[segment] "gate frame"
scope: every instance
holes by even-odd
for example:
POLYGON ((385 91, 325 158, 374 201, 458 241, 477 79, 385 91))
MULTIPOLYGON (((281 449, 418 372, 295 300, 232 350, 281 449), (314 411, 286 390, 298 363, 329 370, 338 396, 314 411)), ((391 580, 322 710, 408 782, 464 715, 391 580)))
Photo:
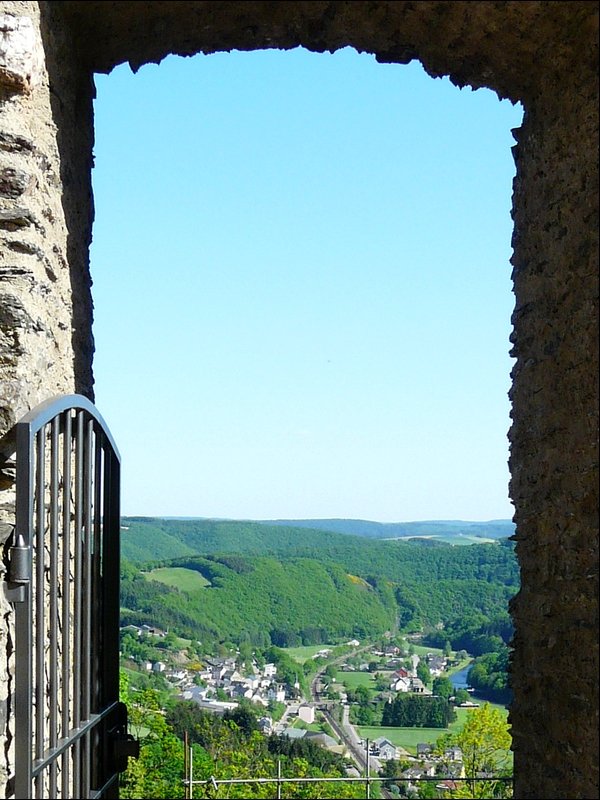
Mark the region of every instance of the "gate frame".
POLYGON ((128 755, 136 756, 137 745, 127 733, 127 710, 119 700, 120 455, 109 429, 96 407, 81 394, 53 397, 34 408, 16 424, 16 524, 9 556, 7 598, 15 604, 15 654, 14 733, 15 753, 14 794, 16 798, 44 797, 44 771, 49 769, 50 796, 56 796, 58 759, 62 757, 61 797, 68 797, 72 779, 74 798, 118 798, 118 774, 126 769, 128 755), (58 564, 58 539, 61 534, 70 538, 66 558, 58 564), (36 552, 36 598, 32 592, 34 548, 36 552), (43 620, 42 630, 34 629, 34 618, 43 620), (62 527, 59 531, 59 506, 62 506, 62 527), (38 646, 46 633, 49 645, 38 646), (75 750, 72 764, 68 759, 71 747, 75 750), (63 463, 59 464, 61 434, 63 463), (49 612, 43 609, 49 593, 49 612), (82 744, 88 753, 79 755, 82 744), (32 752, 35 732, 36 752, 32 752), (58 619, 64 622, 59 632, 58 619), (66 584, 68 591, 58 592, 66 584), (46 576, 46 553, 49 567, 46 576))

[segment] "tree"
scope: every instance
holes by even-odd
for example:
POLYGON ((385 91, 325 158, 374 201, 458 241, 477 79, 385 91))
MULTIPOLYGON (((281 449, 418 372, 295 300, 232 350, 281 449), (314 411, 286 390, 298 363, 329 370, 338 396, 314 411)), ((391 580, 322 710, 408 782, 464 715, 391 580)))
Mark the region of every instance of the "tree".
POLYGON ((467 690, 463 688, 458 688, 460 689, 456 689, 454 696, 455 697, 454 701, 456 705, 470 701, 470 696, 467 690))
POLYGON ((510 755, 511 738, 506 719, 499 710, 486 703, 481 708, 470 711, 465 725, 459 733, 440 737, 435 748, 442 752, 449 746, 457 746, 461 748, 466 781, 455 793, 454 797, 469 798, 501 798, 509 796, 509 782, 497 779, 512 777, 512 769, 510 755), (473 780, 489 776, 489 780, 473 780))
POLYGON ((448 698, 454 694, 454 688, 450 679, 446 676, 439 676, 434 678, 432 688, 433 694, 443 697, 448 698))
POLYGON ((429 668, 425 662, 421 660, 417 666, 417 676, 425 685, 429 685, 431 681, 431 674, 429 668))
POLYGON ((125 672, 120 672, 120 698, 127 705, 130 724, 137 739, 143 730, 145 735, 141 741, 139 759, 128 759, 128 768, 120 779, 120 798, 174 798, 183 797, 182 773, 183 769, 183 752, 181 744, 161 712, 161 703, 158 693, 151 688, 132 694, 125 672))
POLYGON ((223 717, 223 721, 230 721, 234 723, 247 735, 258 730, 257 713, 256 707, 247 701, 241 701, 237 707, 231 710, 226 711, 223 717))
POLYGON ((238 665, 247 669, 251 669, 253 664, 253 652, 251 642, 247 640, 241 642, 239 646, 239 654, 237 660, 238 665))
POLYGON ((384 703, 382 715, 382 725, 392 727, 432 727, 441 728, 448 727, 449 723, 454 721, 456 717, 454 710, 445 698, 419 694, 405 694, 399 693, 394 699, 392 703, 384 703))
POLYGON ((500 651, 487 653, 478 657, 469 671, 468 677, 469 684, 486 697, 497 702, 510 702, 512 694, 509 684, 508 668, 509 652, 508 647, 503 647, 500 651))

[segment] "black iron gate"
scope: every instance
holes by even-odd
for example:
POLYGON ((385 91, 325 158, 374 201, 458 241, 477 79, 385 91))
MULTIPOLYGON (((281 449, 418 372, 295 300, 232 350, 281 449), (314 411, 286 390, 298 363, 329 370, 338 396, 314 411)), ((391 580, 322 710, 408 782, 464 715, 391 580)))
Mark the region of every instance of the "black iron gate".
POLYGON ((48 401, 27 414, 16 426, 16 529, 9 555, 9 598, 15 603, 14 710, 14 793, 16 798, 118 798, 118 775, 135 749, 126 733, 127 711, 119 699, 119 593, 120 459, 113 438, 97 410, 84 396, 72 395, 48 401))

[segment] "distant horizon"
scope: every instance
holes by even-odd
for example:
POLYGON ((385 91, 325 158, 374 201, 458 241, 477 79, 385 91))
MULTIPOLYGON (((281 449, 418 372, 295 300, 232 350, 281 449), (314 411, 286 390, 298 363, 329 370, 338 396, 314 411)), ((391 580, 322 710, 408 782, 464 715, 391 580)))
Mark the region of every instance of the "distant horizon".
POLYGON ((365 522, 383 525, 388 525, 422 523, 451 524, 451 523, 478 524, 509 522, 513 523, 513 518, 498 518, 480 519, 454 518, 436 519, 432 518, 422 519, 407 519, 387 521, 354 517, 289 517, 255 518, 248 517, 168 515, 123 513, 120 518, 140 518, 191 521, 195 520, 212 521, 257 522, 332 521, 348 521, 365 522))

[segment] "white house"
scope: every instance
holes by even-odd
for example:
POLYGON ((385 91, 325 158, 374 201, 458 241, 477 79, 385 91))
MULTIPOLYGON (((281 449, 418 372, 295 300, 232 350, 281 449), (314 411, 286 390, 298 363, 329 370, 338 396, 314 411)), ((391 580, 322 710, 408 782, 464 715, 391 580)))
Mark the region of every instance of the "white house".
POLYGON ((259 692, 256 692, 251 696, 250 701, 255 704, 263 706, 264 708, 268 707, 268 702, 266 698, 262 696, 259 692))
POLYGON ((449 748, 444 751, 444 757, 450 761, 458 762, 462 762, 463 756, 461 748, 457 746, 449 748))
POLYGON ((182 681, 186 679, 188 675, 187 671, 182 669, 176 670, 170 670, 167 674, 167 678, 172 681, 182 681))
POLYGON ((373 752, 379 759, 386 760, 396 759, 397 755, 397 748, 393 745, 391 741, 384 737, 381 737, 373 741, 372 748, 373 752))
POLYGON ((267 691, 267 696, 268 700, 275 702, 284 702, 286 697, 285 688, 281 684, 277 684, 269 687, 267 691))
POLYGON ((433 677, 437 677, 441 675, 447 663, 445 658, 438 656, 431 656, 428 660, 428 665, 430 673, 433 677))
POLYGON ((299 707, 298 712, 298 717, 303 721, 309 724, 313 723, 315 719, 315 711, 313 706, 308 705, 304 704, 299 707))
POLYGON ((254 694, 254 690, 251 688, 241 684, 235 684, 231 689, 231 696, 236 698, 240 698, 251 699, 254 694))
POLYGON ((411 682, 409 678, 403 677, 392 679, 390 684, 390 688, 392 691, 401 692, 405 693, 411 691, 411 682))
POLYGON ((261 716, 257 721, 259 729, 261 732, 268 735, 268 734, 272 733, 273 729, 273 722, 271 718, 267 716, 261 716))
POLYGON ((257 674, 253 674, 243 679, 244 685, 245 685, 254 690, 258 689, 260 685, 261 681, 261 676, 257 674))
POLYGON ((142 628, 132 624, 127 625, 120 628, 121 631, 127 631, 133 635, 140 637, 142 633, 142 628))

